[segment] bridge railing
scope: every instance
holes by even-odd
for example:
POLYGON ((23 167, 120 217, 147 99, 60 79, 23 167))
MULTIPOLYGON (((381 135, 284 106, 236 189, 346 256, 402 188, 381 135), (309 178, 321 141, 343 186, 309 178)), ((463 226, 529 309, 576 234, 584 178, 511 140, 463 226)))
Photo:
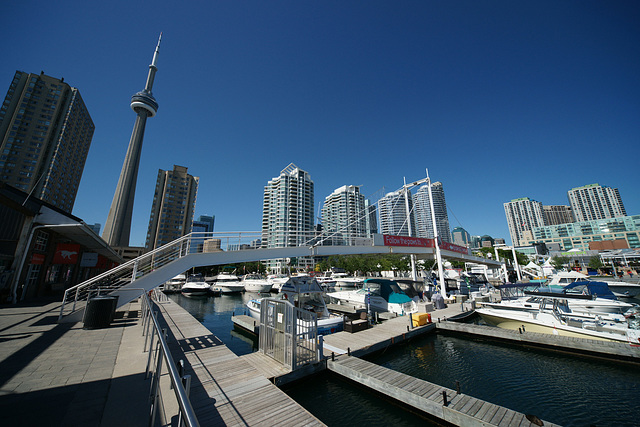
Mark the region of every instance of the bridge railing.
POLYGON ((137 279, 174 261, 190 254, 205 252, 253 250, 260 248, 291 247, 300 246, 334 246, 339 245, 360 246, 372 244, 372 239, 351 237, 341 234, 325 234, 317 232, 227 232, 223 233, 199 232, 193 232, 113 268, 66 290, 63 297, 59 318, 83 308, 89 298, 98 295, 111 293, 133 282, 137 279))

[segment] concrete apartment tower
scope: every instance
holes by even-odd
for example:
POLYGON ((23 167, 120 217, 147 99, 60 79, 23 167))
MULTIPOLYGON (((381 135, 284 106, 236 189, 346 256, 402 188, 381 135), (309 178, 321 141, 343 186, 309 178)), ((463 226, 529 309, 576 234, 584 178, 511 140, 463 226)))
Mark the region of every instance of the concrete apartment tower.
POLYGON ((43 72, 34 75, 17 70, 0 109, 0 180, 39 199, 59 208, 68 213, 72 212, 95 127, 78 89, 71 87, 61 79, 48 76, 43 72))
MULTIPOLYGON (((297 246, 308 242, 314 237, 314 184, 310 177, 309 173, 298 168, 295 164, 291 163, 281 171, 280 175, 270 180, 264 188, 261 245, 269 248, 297 246)), ((267 268, 276 272, 281 272, 285 268, 283 260, 271 260, 266 263, 267 268)), ((312 265, 311 261, 300 259, 298 265, 300 267, 312 265)))
POLYGON ((364 196, 360 192, 360 187, 352 185, 345 185, 333 191, 330 195, 326 197, 322 211, 322 220, 323 232, 327 235, 332 236, 328 239, 335 245, 348 244, 350 240, 354 238, 371 237, 371 226, 370 222, 371 210, 369 205, 366 201, 364 196))
POLYGON ((533 239, 533 228, 545 226, 543 207, 542 203, 528 198, 518 198, 504 204, 505 213, 512 243, 515 246, 521 246, 529 244, 533 239))
POLYGON ((131 107, 137 115, 127 152, 108 216, 102 237, 111 247, 125 247, 129 246, 133 207, 136 185, 145 127, 147 118, 155 116, 158 108, 158 104, 152 94, 152 89, 157 68, 156 66, 162 33, 158 41, 149 70, 145 88, 132 96, 131 107))
MULTIPOLYGON (((152 250, 171 242, 191 232, 196 201, 199 178, 188 174, 187 167, 174 165, 172 171, 159 170, 153 200, 145 246, 147 250, 152 250)), ((213 228, 213 221, 210 222, 213 228)))
POLYGON ((626 216, 626 212, 618 189, 602 186, 596 183, 572 189, 568 191, 568 197, 574 217, 576 222, 614 218, 626 216))

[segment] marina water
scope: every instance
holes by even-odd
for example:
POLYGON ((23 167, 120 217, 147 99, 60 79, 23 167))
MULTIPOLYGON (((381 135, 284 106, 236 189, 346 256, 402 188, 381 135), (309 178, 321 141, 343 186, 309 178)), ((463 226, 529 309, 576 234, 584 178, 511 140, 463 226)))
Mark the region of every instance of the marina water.
MULTIPOLYGON (((461 392, 489 402, 565 426, 636 426, 640 417, 640 366, 618 362, 592 359, 504 344, 457 335, 448 335, 438 333, 420 337, 367 358, 370 361, 400 372, 455 390, 458 381, 461 392)), ((425 420, 361 387, 331 374, 322 374, 283 388, 288 394, 328 426, 364 423, 369 426, 430 425, 425 420)), ((218 297, 186 298, 180 295, 171 295, 172 299, 188 311, 239 356, 256 350, 257 344, 248 334, 233 331, 232 314, 244 314, 244 303, 259 295, 245 293, 218 297)))

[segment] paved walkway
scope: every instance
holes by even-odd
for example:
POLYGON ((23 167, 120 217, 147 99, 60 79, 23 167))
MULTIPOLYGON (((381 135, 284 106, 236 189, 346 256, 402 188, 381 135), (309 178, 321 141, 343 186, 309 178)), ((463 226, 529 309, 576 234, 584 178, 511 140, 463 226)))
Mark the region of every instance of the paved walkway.
POLYGON ((139 303, 127 304, 116 313, 116 318, 109 328, 84 330, 82 323, 56 323, 60 307, 60 301, 43 300, 28 304, 0 305, 0 424, 10 426, 105 426, 146 425, 148 421, 148 408, 147 404, 149 384, 144 378, 146 355, 143 351, 142 327, 139 321, 139 303))

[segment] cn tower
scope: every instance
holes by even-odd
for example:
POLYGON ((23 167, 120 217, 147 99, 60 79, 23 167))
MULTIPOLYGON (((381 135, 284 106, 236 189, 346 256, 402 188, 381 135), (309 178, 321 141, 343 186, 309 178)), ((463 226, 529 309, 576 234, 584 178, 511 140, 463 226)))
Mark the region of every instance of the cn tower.
POLYGON ((129 247, 129 242, 136 185, 146 121, 148 117, 155 117, 158 108, 158 104, 152 94, 152 89, 157 68, 156 66, 162 34, 161 32, 150 66, 145 88, 132 96, 131 107, 137 115, 127 152, 102 237, 111 247, 129 247))

